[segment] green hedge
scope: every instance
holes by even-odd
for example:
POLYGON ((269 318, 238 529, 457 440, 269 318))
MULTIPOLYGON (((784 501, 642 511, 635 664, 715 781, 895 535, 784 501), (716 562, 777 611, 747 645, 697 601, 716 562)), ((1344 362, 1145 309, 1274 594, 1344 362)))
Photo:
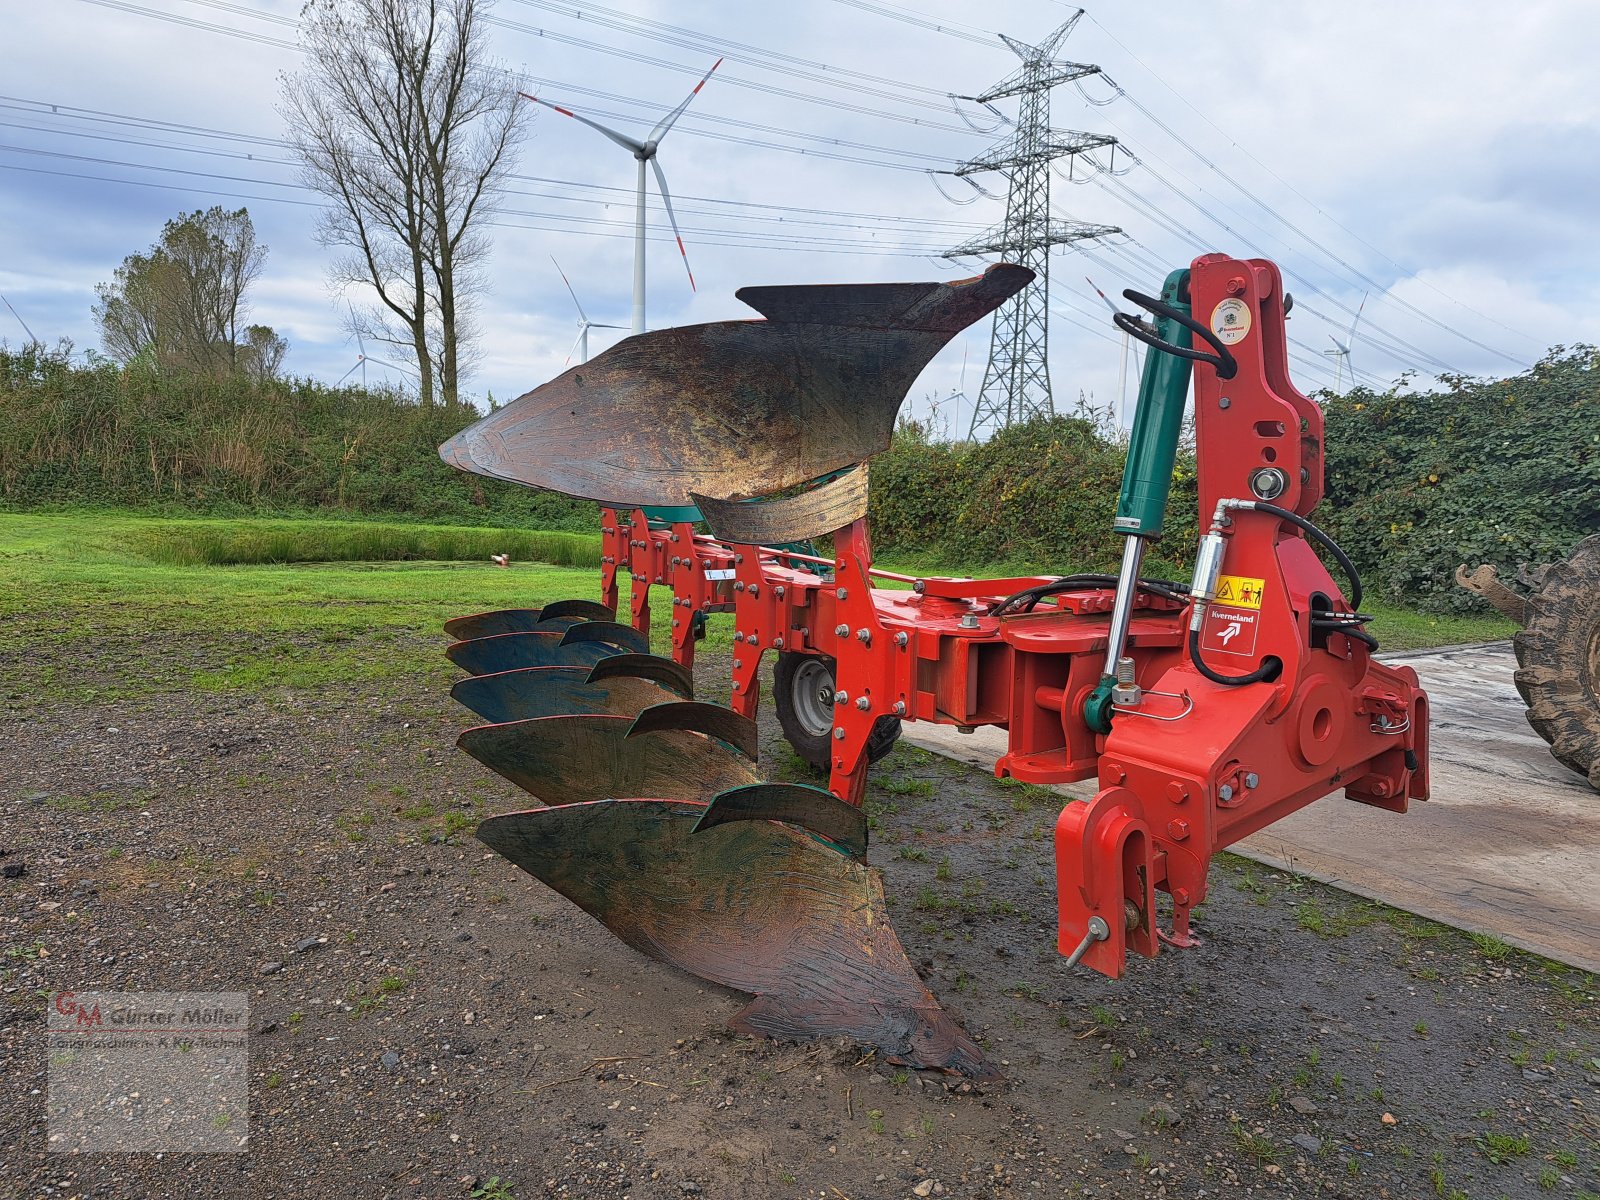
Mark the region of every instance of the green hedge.
MULTIPOLYGON (((885 550, 931 553, 943 561, 976 564, 1027 562, 1045 574, 1116 568, 1123 542, 1112 527, 1125 453, 1124 446, 1104 436, 1091 421, 1060 416, 1012 426, 979 445, 937 443, 919 423, 902 424, 888 453, 873 461, 870 519, 875 544, 885 550)), ((1192 455, 1182 455, 1176 471, 1166 535, 1153 550, 1147 573, 1186 575, 1196 539, 1196 483, 1192 455)))
POLYGON ((220 514, 335 511, 369 515, 395 515, 441 523, 531 526, 546 529, 594 530, 595 505, 451 470, 438 459, 437 446, 480 415, 469 404, 421 406, 404 396, 354 387, 330 388, 308 380, 252 382, 242 377, 214 381, 101 362, 76 367, 64 351, 0 352, 0 502, 12 507, 99 506, 220 514))
POLYGON ((1561 557, 1581 538, 1600 529, 1600 356, 1593 347, 1556 348, 1526 373, 1507 380, 1447 379, 1444 391, 1418 394, 1400 388, 1383 394, 1358 389, 1326 403, 1327 502, 1320 516, 1361 569, 1370 594, 1440 612, 1480 611, 1484 603, 1454 585, 1455 565, 1493 563, 1505 574, 1521 563, 1542 563, 1561 557))

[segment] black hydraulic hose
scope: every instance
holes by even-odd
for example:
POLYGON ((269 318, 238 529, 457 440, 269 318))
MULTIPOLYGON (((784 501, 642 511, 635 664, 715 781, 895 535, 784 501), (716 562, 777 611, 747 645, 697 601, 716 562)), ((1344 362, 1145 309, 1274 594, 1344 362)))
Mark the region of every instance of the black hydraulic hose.
MULTIPOLYGON (((1358 612, 1364 593, 1359 573, 1349 557, 1328 534, 1300 514, 1264 501, 1256 500, 1243 504, 1233 502, 1232 506, 1270 514, 1300 529, 1330 552, 1347 576, 1351 589, 1349 613, 1334 615, 1313 615, 1310 623, 1313 628, 1342 633, 1363 642, 1372 651, 1379 649, 1377 639, 1360 627, 1367 618, 1358 612)), ((1274 681, 1281 674, 1283 663, 1277 656, 1266 656, 1254 671, 1238 676, 1227 676, 1213 670, 1201 659, 1199 626, 1191 628, 1188 640, 1189 657, 1198 671, 1209 680, 1224 686, 1242 686, 1250 683, 1274 681)), ((1219 505, 1219 519, 1224 509, 1219 505)))
MULTIPOLYGON (((1117 586, 1117 577, 1105 574, 1079 574, 1040 584, 1022 590, 998 602, 988 610, 988 615, 998 616, 1014 611, 1031 612, 1039 601, 1052 596, 1074 591, 1099 590, 1117 586)), ((1182 604, 1186 599, 1189 588, 1187 584, 1164 580, 1141 580, 1137 581, 1139 590, 1182 604)))
POLYGON ((1254 510, 1270 513, 1302 530, 1327 549, 1335 558, 1351 583, 1350 609, 1358 612, 1363 596, 1363 587, 1356 567, 1347 555, 1331 537, 1309 520, 1290 510, 1260 500, 1252 502, 1254 510))
POLYGON ((1191 627, 1188 642, 1189 656, 1197 670, 1208 680, 1223 686, 1240 686, 1260 682, 1270 682, 1278 678, 1283 668, 1282 660, 1276 656, 1268 655, 1253 672, 1238 676, 1227 676, 1215 671, 1204 662, 1200 653, 1200 629, 1191 627))

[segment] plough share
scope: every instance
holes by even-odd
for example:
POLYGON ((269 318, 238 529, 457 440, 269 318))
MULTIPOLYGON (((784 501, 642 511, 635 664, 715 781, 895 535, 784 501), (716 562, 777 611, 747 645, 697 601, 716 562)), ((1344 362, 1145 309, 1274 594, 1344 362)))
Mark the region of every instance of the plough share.
POLYGON ((639 951, 755 997, 734 1028, 790 1040, 844 1034, 895 1062, 990 1077, 993 1067, 916 976, 889 922, 861 808, 867 771, 909 721, 1005 728, 1008 742, 995 773, 1038 784, 1098 779, 1093 800, 1065 803, 1054 832, 1061 953, 1112 978, 1123 975, 1128 953, 1196 945, 1189 916, 1205 897, 1211 855, 1330 792, 1397 812, 1427 795, 1427 700, 1413 671, 1375 662, 1354 567, 1309 518, 1323 496, 1322 412, 1288 380, 1284 321, 1291 302, 1273 263, 1210 254, 1169 276, 1159 298, 1125 293, 1151 317, 1117 316, 1120 327, 1149 344, 1115 524, 1125 542, 1119 574, 915 580, 874 568, 865 518, 869 457, 886 449, 904 393, 947 339, 1027 284, 1030 272, 1004 264, 963 283, 746 289, 739 294, 767 317, 639 334, 476 423, 440 448, 453 465, 602 503, 602 598, 452 620, 450 658, 469 673, 452 694, 488 723, 462 734, 461 747, 545 805, 485 820, 481 840, 594 915, 639 951), (1160 537, 1191 379, 1201 508, 1211 519, 1189 584, 1142 579, 1145 544, 1160 537), (827 789, 767 781, 754 757, 759 668, 772 651, 778 718, 795 750, 827 775, 827 789), (714 613, 731 613, 735 632, 731 708, 693 701, 694 645, 714 613), (649 654, 652 586, 671 589, 671 657, 649 654), (793 544, 831 534, 831 559, 793 544), (1323 566, 1318 547, 1339 562, 1344 587, 1323 566))

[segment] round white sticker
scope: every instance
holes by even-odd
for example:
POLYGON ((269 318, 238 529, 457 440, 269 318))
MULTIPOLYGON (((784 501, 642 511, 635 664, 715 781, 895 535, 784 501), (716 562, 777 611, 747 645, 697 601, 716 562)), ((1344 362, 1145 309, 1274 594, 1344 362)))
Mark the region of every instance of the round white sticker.
POLYGON ((1251 326, 1251 314, 1246 302, 1238 298, 1227 298, 1220 302, 1213 311, 1210 324, 1212 330, 1225 345, 1233 345, 1243 340, 1249 333, 1251 326))

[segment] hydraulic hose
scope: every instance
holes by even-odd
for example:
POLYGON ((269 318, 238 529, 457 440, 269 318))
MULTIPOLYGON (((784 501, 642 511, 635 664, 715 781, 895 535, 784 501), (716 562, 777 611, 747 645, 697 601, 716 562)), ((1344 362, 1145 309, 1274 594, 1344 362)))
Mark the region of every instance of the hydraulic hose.
POLYGON ((1202 542, 1191 589, 1194 605, 1187 645, 1189 657, 1197 670, 1207 679, 1222 686, 1238 686, 1275 680, 1282 673, 1283 661, 1276 656, 1266 656, 1254 671, 1238 676, 1225 675, 1209 667, 1201 657, 1200 638, 1205 610, 1213 598, 1217 578, 1220 574, 1223 550, 1221 527, 1229 510, 1238 509, 1268 513, 1300 529, 1331 553, 1347 576, 1351 588, 1350 613, 1335 619, 1312 617, 1313 627, 1342 632, 1361 641, 1374 651, 1378 648, 1376 639, 1359 627, 1364 619, 1359 612, 1363 589, 1357 569, 1348 556, 1329 535, 1300 514, 1265 501, 1223 500, 1218 504, 1211 532, 1202 542))
POLYGON ((1271 682, 1281 674, 1283 663, 1277 656, 1266 656, 1256 670, 1241 676, 1227 676, 1215 671, 1204 662, 1200 653, 1200 629, 1192 626, 1189 633, 1188 644, 1189 656, 1196 669, 1208 680, 1223 686, 1240 686, 1260 682, 1271 682))
POLYGON ((1299 528, 1327 549, 1334 557, 1346 575, 1351 585, 1350 607, 1353 612, 1358 612, 1363 598, 1363 587, 1356 567, 1339 545, 1327 534, 1309 520, 1290 510, 1262 501, 1252 501, 1249 506, 1256 510, 1269 513, 1299 528))

